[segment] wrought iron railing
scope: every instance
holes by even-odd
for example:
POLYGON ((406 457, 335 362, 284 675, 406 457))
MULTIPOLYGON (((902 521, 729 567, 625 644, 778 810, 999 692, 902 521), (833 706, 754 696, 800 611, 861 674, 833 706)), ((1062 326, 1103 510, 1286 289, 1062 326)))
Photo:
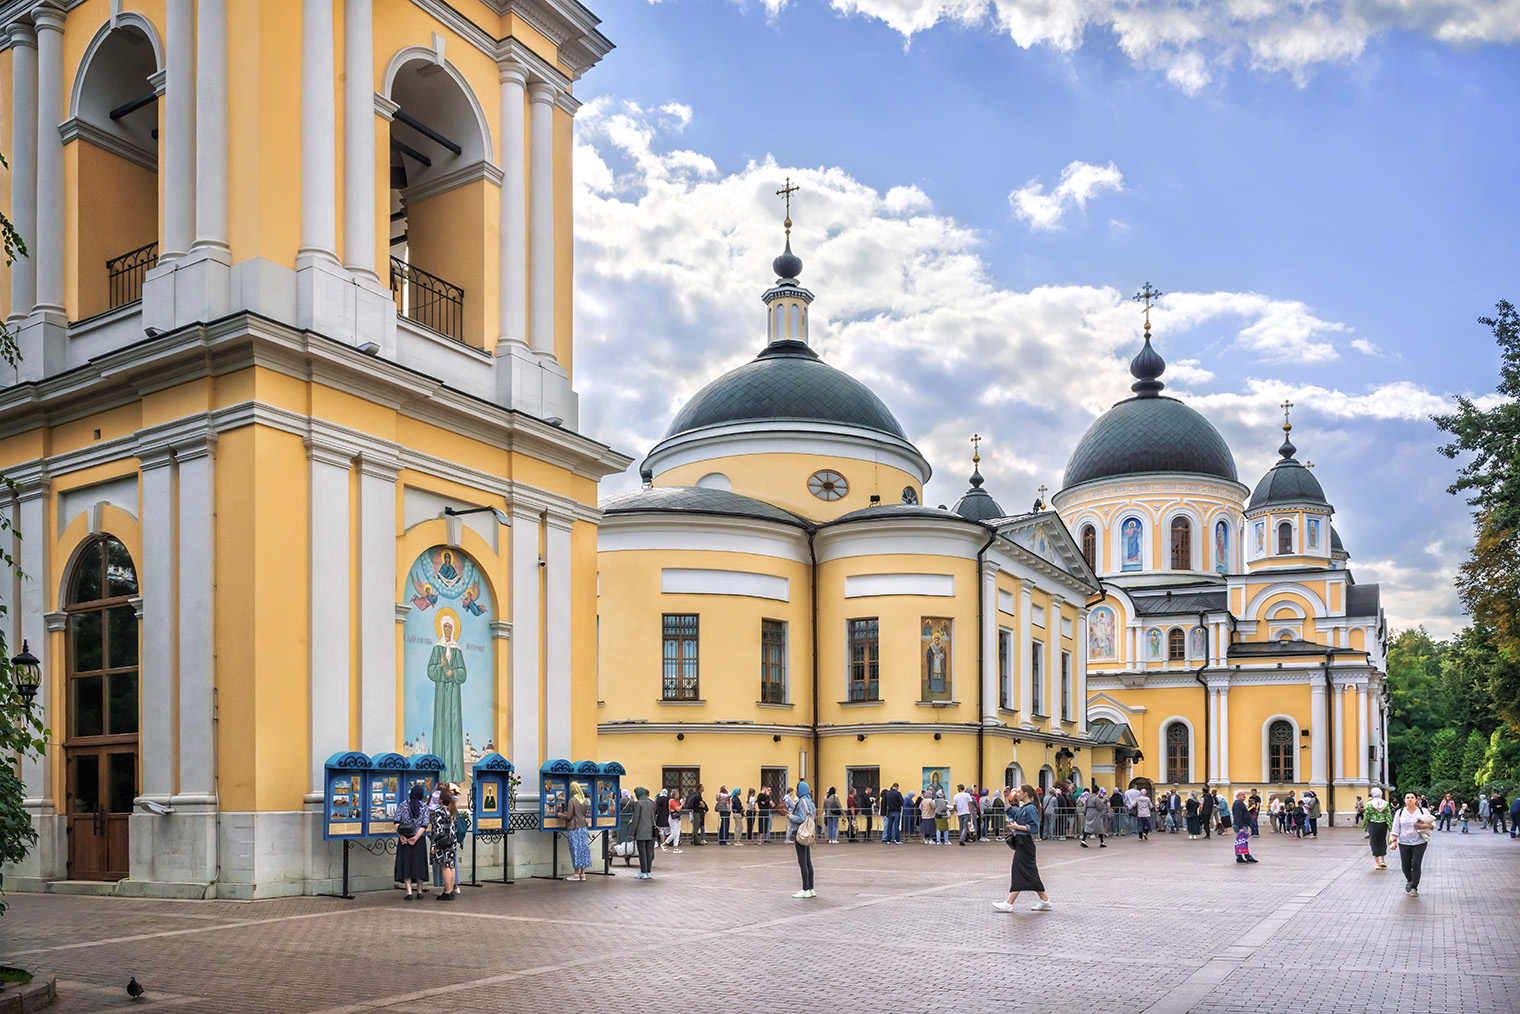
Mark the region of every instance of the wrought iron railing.
POLYGON ((769 704, 786 704, 786 689, 783 683, 771 681, 763 681, 761 685, 761 702, 769 704))
POLYGON ((875 680, 868 681, 852 681, 849 685, 849 697, 851 702, 870 701, 879 701, 879 682, 875 680))
POLYGON ((463 341, 463 311, 464 289, 395 257, 390 257, 390 286, 400 314, 421 325, 458 341, 463 341))
POLYGON ((154 242, 114 258, 108 259, 106 265, 108 274, 109 308, 113 309, 141 300, 145 273, 157 264, 158 256, 158 244, 154 242))

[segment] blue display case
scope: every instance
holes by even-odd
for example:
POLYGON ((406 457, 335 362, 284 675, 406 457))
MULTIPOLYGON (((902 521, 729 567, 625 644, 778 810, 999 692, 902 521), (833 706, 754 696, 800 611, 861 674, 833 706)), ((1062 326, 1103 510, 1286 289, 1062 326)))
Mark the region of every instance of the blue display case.
POLYGON ((367 779, 366 806, 368 810, 368 831, 374 837, 393 831, 400 805, 406 800, 409 786, 405 779, 408 763, 407 758, 397 753, 386 753, 372 757, 367 779))
POLYGON ((613 761, 602 764, 594 778, 590 783, 591 787, 588 791, 592 793, 592 828, 615 828, 619 826, 621 799, 621 778, 627 774, 621 763, 613 761))
POLYGON ((417 754, 410 757, 405 775, 406 792, 409 792, 412 785, 420 782, 424 787, 426 793, 429 797, 437 787, 443 776, 446 766, 442 759, 433 754, 417 754))
POLYGON ((360 752, 340 752, 329 757, 325 764, 324 818, 323 839, 341 839, 364 838, 370 835, 369 826, 368 785, 372 762, 369 756, 360 752))
POLYGON ((539 798, 540 828, 544 830, 564 830, 565 822, 558 814, 566 806, 569 796, 569 783, 576 780, 576 766, 570 762, 561 758, 547 761, 540 769, 539 798))
POLYGON ((513 765, 498 753, 492 752, 483 757, 472 766, 473 783, 473 806, 476 830, 483 832, 498 832, 505 829, 510 807, 510 788, 509 778, 514 770, 513 765))

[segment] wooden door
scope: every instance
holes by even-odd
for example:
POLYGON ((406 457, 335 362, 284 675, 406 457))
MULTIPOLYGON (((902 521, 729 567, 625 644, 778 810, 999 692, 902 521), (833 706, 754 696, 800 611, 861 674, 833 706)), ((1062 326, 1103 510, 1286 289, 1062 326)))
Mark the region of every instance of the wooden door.
POLYGON ((129 873, 129 819, 138 789, 138 757, 135 749, 98 747, 68 750, 68 808, 69 874, 71 879, 120 880, 129 873))

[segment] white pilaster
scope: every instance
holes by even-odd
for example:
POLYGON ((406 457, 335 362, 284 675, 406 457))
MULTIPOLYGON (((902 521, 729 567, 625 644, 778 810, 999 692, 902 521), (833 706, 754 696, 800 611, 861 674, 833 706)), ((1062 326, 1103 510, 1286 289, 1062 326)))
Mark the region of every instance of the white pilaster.
POLYGON ((1017 670, 1019 682, 1019 699, 1017 703, 1021 718, 1020 726, 1031 729, 1035 723, 1033 716, 1032 634, 1031 623, 1032 606, 1031 601, 1033 582, 1020 579, 1019 618, 1019 631, 1017 657, 1017 670))
POLYGON ((138 566, 142 604, 139 674, 141 797, 167 805, 175 790, 173 658, 175 654, 175 610, 173 594, 174 533, 173 460, 166 446, 138 450, 141 471, 142 551, 138 566))
POLYGON ((359 525, 360 693, 359 750, 370 754, 395 750, 398 700, 395 607, 397 510, 395 485, 400 462, 365 452, 359 456, 359 525))
POLYGON ((32 12, 37 34, 38 71, 37 80, 37 130, 36 139, 37 203, 36 234, 27 237, 36 266, 36 302, 33 313, 64 316, 65 234, 64 151, 59 125, 64 118, 63 73, 63 12, 44 5, 32 12))
MULTIPOLYGON (((998 604, 996 577, 998 569, 996 563, 983 560, 981 567, 982 628, 978 633, 981 644, 982 669, 979 675, 983 708, 981 720, 985 722, 998 722, 999 695, 997 662, 998 604)), ((978 772, 978 782, 985 784, 985 772, 978 772)))
POLYGON ((1231 781, 1229 765, 1229 749, 1230 727, 1228 704, 1229 686, 1220 686, 1218 702, 1218 748, 1219 752, 1218 769, 1220 782, 1227 784, 1231 781))
POLYGON ((536 82, 529 86, 531 138, 529 148, 530 157, 528 234, 529 254, 529 341, 532 351, 540 357, 554 360, 554 261, 555 247, 553 158, 553 119, 557 89, 548 83, 536 82))
POLYGON ((1207 780, 1211 785, 1219 781, 1219 762, 1220 758, 1219 747, 1219 692, 1215 687, 1209 687, 1207 691, 1209 728, 1214 732, 1209 738, 1207 753, 1207 780))
POLYGON ((526 774, 536 772, 543 762, 540 752, 540 721, 541 717, 539 647, 541 626, 539 561, 540 517, 536 509, 513 505, 511 509, 510 550, 511 620, 512 624, 510 691, 510 758, 517 770, 526 774))
POLYGON ((1309 781, 1314 784, 1325 784, 1327 770, 1326 759, 1327 747, 1329 740, 1325 726, 1327 721, 1325 703, 1326 688, 1322 679, 1310 676, 1311 705, 1308 718, 1311 729, 1311 768, 1309 781))
POLYGON ((1336 782, 1343 781, 1345 773, 1344 753, 1345 749, 1343 702, 1346 690, 1346 685, 1334 685, 1333 690, 1333 715, 1334 727, 1333 734, 1334 752, 1333 775, 1336 782))
POLYGON ((344 261, 350 271, 379 279, 375 263, 377 236, 376 201, 376 177, 377 159, 374 98, 373 0, 345 0, 344 9, 344 261))
POLYGON ((545 524, 545 624, 545 699, 544 704, 545 752, 549 756, 570 758, 572 752, 572 667, 571 663, 572 625, 572 518, 548 515, 545 524))
POLYGON ((1051 594, 1046 610, 1046 664, 1043 676, 1047 690, 1045 697, 1047 711, 1052 717, 1051 730, 1056 730, 1065 717, 1061 709, 1061 699, 1062 683, 1060 670, 1062 645, 1062 618, 1061 609, 1064 601, 1060 596, 1051 594))
POLYGON ((1075 628, 1076 635, 1073 654, 1076 671, 1076 685, 1079 731, 1084 735, 1088 734, 1087 701, 1087 661, 1089 610, 1084 608, 1079 611, 1075 628))
POLYGON ((521 65, 509 62, 500 67, 501 118, 499 140, 499 165, 503 172, 499 221, 500 263, 499 297, 500 341, 527 347, 527 245, 528 241, 525 112, 526 71, 521 65))
MULTIPOLYGON (((52 593, 49 565, 50 534, 47 527, 50 498, 50 480, 45 470, 39 469, 24 477, 17 477, 19 484, 17 510, 20 544, 19 567, 26 576, 21 585, 17 625, 20 637, 10 648, 15 653, 24 641, 41 664, 41 680, 33 708, 54 730, 54 744, 65 735, 67 716, 52 698, 53 662, 50 637, 45 628, 44 614, 55 608, 58 600, 52 593)), ((22 761, 21 770, 25 806, 34 817, 53 814, 52 766, 48 759, 29 756, 22 761)), ((50 744, 49 754, 58 749, 50 744)))
MULTIPOLYGON (((12 56, 12 150, 10 154, 11 200, 11 218, 16 231, 29 243, 36 234, 37 192, 37 43, 35 33, 29 25, 16 21, 9 28, 12 56)), ((30 257, 19 257, 11 267, 11 311, 9 319, 14 325, 29 314, 36 300, 36 281, 35 264, 30 257)))
POLYGON ((333 4, 323 1, 302 3, 300 138, 301 174, 301 208, 300 255, 335 261, 336 167, 336 140, 333 4))
POLYGON ((328 757, 349 747, 350 708, 349 700, 351 618, 349 597, 330 593, 333 588, 348 588, 350 580, 350 472, 353 450, 306 441, 310 473, 310 673, 310 792, 320 798, 324 790, 324 763, 328 757))
POLYGON ((1357 779, 1363 782, 1367 781, 1369 768, 1369 748, 1372 742, 1370 735, 1368 699, 1367 695, 1368 687, 1364 685, 1357 685, 1356 691, 1358 746, 1357 779))
POLYGON ((228 249, 228 61, 226 0, 199 0, 196 21, 195 182, 195 247, 224 251, 228 249))
POLYGON ((166 19, 166 79, 164 97, 164 132, 161 163, 163 173, 164 215, 164 241, 160 254, 160 264, 187 254, 194 239, 195 169, 195 50, 196 44, 194 0, 167 0, 166 19))
POLYGON ((175 447, 178 497, 177 522, 178 551, 176 555, 178 641, 178 789, 172 801, 177 808, 216 807, 216 789, 214 609, 215 572, 214 513, 214 435, 175 447))

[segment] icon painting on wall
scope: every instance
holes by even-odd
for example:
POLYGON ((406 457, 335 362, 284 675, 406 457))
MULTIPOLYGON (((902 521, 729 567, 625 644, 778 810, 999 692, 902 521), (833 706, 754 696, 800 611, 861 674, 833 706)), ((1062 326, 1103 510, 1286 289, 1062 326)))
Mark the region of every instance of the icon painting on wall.
POLYGON ((923 617, 921 633, 923 692, 926 700, 947 697, 949 693, 949 676, 951 671, 952 635, 952 622, 949 618, 923 617))

